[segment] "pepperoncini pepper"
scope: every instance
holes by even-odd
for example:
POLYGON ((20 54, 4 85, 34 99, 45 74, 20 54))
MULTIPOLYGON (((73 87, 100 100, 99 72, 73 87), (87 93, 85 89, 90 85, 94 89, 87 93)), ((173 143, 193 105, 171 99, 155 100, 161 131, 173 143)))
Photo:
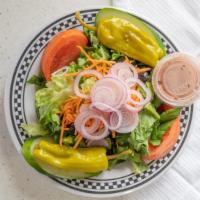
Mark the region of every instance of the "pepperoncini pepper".
POLYGON ((147 33, 143 31, 138 27, 132 23, 125 19, 121 18, 113 17, 114 18, 109 18, 100 20, 98 24, 97 33, 99 40, 106 46, 113 49, 121 52, 133 58, 151 66, 154 67, 159 59, 163 56, 164 56, 164 52, 157 43, 154 38, 150 37, 147 33))
POLYGON ((68 171, 72 170, 80 172, 93 173, 102 171, 107 169, 108 167, 108 160, 106 156, 106 149, 102 147, 86 148, 82 148, 74 149, 70 147, 62 146, 55 144, 50 143, 44 140, 41 140, 35 147, 33 150, 33 157, 37 162, 40 165, 47 165, 51 167, 52 168, 68 171))

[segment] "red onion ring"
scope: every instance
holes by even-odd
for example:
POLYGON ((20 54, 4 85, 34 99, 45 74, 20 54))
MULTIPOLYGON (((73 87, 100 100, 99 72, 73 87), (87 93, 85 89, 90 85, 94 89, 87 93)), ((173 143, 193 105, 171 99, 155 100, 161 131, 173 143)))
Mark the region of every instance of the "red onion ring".
MULTIPOLYGON (((134 130, 137 126, 139 122, 139 120, 138 113, 134 112, 133 112, 129 110, 124 107, 120 109, 122 116, 122 121, 121 125, 116 131, 120 133, 128 133, 134 130)), ((113 119, 117 117, 115 113, 112 113, 111 117, 109 118, 113 119)))
MULTIPOLYGON (((92 103, 96 103, 97 102, 106 104, 112 107, 117 109, 121 107, 126 101, 127 103, 128 96, 127 87, 125 83, 118 78, 116 77, 111 76, 107 76, 102 79, 96 82, 95 86, 92 88, 91 93, 91 97, 92 103), (105 94, 105 87, 108 93, 109 90, 110 92, 110 93, 106 95, 105 94), (102 96, 102 91, 104 91, 102 96), (102 90, 100 89, 101 87, 102 89, 102 90)), ((105 111, 109 111, 107 110, 102 110, 105 111)))
POLYGON ((85 70, 81 72, 76 76, 76 77, 74 81, 74 91, 76 95, 82 98, 89 99, 90 97, 90 95, 87 95, 80 92, 79 87, 79 83, 82 76, 90 74, 94 75, 99 79, 101 79, 103 77, 101 73, 100 73, 95 70, 85 70))
MULTIPOLYGON (((134 106, 132 106, 128 104, 125 105, 126 108, 131 111, 135 112, 139 112, 143 107, 143 106, 136 105, 131 101, 132 99, 133 98, 129 97, 129 99, 134 106)), ((141 101, 145 100, 144 99, 140 92, 139 92, 136 90, 130 90, 130 95, 131 97, 131 94, 133 94, 137 96, 140 100, 141 101)))
POLYGON ((104 107, 105 109, 110 110, 112 116, 112 113, 115 113, 116 117, 112 119, 111 120, 110 115, 108 116, 104 115, 104 118, 106 118, 106 120, 108 123, 108 127, 110 130, 114 130, 118 129, 121 125, 122 120, 122 116, 121 112, 117 109, 113 108, 112 107, 102 103, 96 102, 97 103, 93 103, 91 106, 91 108, 96 107, 96 108, 100 107, 104 107))
MULTIPOLYGON (((113 91, 110 87, 102 86, 97 88, 96 87, 95 94, 96 92, 95 97, 96 100, 97 98, 99 103, 102 102, 107 102, 107 104, 113 104, 111 103, 115 101, 115 95, 113 91), (108 98, 109 95, 109 100, 108 98)), ((105 103, 102 103, 100 104, 96 107, 97 109, 109 112, 110 111, 106 108, 101 106, 105 103)), ((95 101, 94 103, 96 103, 95 101)))
POLYGON ((133 99, 129 98, 129 101, 136 105, 138 105, 142 106, 148 103, 151 99, 151 94, 149 90, 146 86, 141 80, 134 78, 129 78, 131 79, 127 79, 126 82, 127 83, 129 87, 131 87, 137 83, 140 87, 143 87, 141 88, 145 91, 146 95, 146 97, 143 101, 137 102, 139 101, 134 101, 133 99))
MULTIPOLYGON (((77 131, 81 132, 81 124, 84 119, 91 115, 93 115, 97 113, 91 110, 87 110, 83 112, 78 115, 75 120, 74 124, 77 131)), ((90 127, 86 127, 88 132, 91 133, 92 133, 98 129, 100 122, 99 120, 95 119, 94 120, 94 121, 90 127)))
POLYGON ((108 125, 104 118, 101 116, 99 116, 95 114, 91 115, 83 119, 81 126, 81 129, 80 134, 85 138, 89 140, 99 140, 104 138, 108 136, 109 132, 108 127, 108 125), (102 129, 98 131, 91 133, 88 132, 86 126, 85 127, 86 122, 90 119, 96 119, 100 121, 104 124, 104 127, 102 131, 102 129))
POLYGON ((135 77, 133 78, 138 78, 138 74, 135 67, 132 65, 128 63, 122 62, 118 62, 120 63, 116 63, 115 66, 114 64, 110 70, 110 72, 111 74, 116 76, 120 78, 121 80, 125 81, 129 78, 135 77))

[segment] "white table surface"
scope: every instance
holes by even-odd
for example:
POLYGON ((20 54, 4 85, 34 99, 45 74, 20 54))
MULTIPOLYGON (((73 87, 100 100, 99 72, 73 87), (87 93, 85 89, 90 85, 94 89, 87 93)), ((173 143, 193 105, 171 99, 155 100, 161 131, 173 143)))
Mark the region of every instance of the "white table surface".
MULTIPOLYGON (((86 198, 78 197, 60 190, 54 188, 48 178, 43 177, 26 166, 20 155, 16 151, 9 136, 5 123, 3 112, 3 94, 6 77, 10 75, 11 68, 14 68, 21 53, 32 38, 44 27, 58 18, 64 15, 71 10, 77 10, 89 6, 110 5, 110 0, 52 0, 0 0, 0 114, 0 200, 69 200, 88 199, 86 198)), ((154 200, 158 199, 169 200, 181 200, 185 199, 196 200, 200 199, 200 168, 200 117, 196 115, 193 125, 193 130, 188 142, 181 155, 172 167, 161 177, 153 183, 140 191, 135 192, 115 199, 129 200, 154 200)), ((200 112, 200 102, 195 109, 196 112, 200 112)))

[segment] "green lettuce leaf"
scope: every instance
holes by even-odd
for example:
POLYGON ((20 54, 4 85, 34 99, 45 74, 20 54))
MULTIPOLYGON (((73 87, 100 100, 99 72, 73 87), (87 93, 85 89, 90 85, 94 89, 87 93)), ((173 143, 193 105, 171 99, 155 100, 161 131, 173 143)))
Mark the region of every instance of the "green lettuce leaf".
POLYGON ((79 58, 78 58, 76 62, 75 61, 71 62, 69 66, 67 68, 67 72, 70 73, 78 72, 82 70, 83 70, 83 69, 87 62, 87 58, 81 53, 79 58))
POLYGON ((100 43, 95 31, 89 30, 88 29, 84 27, 84 32, 89 39, 91 46, 92 47, 87 47, 86 50, 89 55, 94 59, 101 60, 99 59, 109 60, 111 57, 109 49, 102 44, 100 43))
POLYGON ((74 94, 73 89, 73 78, 71 77, 67 77, 63 74, 58 74, 60 75, 54 75, 51 80, 46 84, 46 88, 43 88, 35 92, 35 101, 36 109, 38 113, 40 123, 41 123, 44 128, 49 128, 54 133, 55 129, 59 129, 60 121, 60 117, 56 114, 60 111, 60 107, 63 102, 68 98, 74 94))
POLYGON ((96 35, 95 31, 90 30, 85 27, 83 28, 84 32, 89 39, 90 42, 92 47, 97 48, 98 48, 98 46, 100 43, 98 37, 96 35))
POLYGON ((148 169, 148 165, 141 159, 141 155, 137 153, 134 153, 129 159, 133 167, 133 171, 135 174, 139 174, 147 170, 148 169))
POLYGON ((33 75, 27 82, 27 83, 32 84, 34 84, 35 85, 37 90, 45 87, 46 81, 42 75, 36 76, 37 75, 33 75))
POLYGON ((160 117, 160 121, 163 122, 169 121, 174 119, 177 118, 180 113, 182 108, 178 107, 176 108, 170 109, 161 113, 160 117))
POLYGON ((125 161, 129 160, 130 156, 132 156, 133 153, 132 150, 126 150, 130 153, 126 154, 120 154, 122 155, 119 154, 116 158, 108 160, 109 161, 108 164, 108 169, 110 170, 116 166, 118 164, 125 161))
POLYGON ((156 146, 160 145, 160 144, 162 140, 162 138, 165 133, 172 125, 174 121, 175 120, 170 120, 172 121, 168 121, 160 124, 159 122, 156 122, 153 128, 153 131, 152 131, 150 143, 154 146, 156 146))
POLYGON ((155 94, 154 97, 152 101, 151 102, 152 104, 156 109, 160 107, 159 106, 163 103, 155 94))
POLYGON ((122 155, 117 158, 110 160, 109 160, 108 164, 108 168, 109 170, 113 169, 116 165, 129 159, 129 155, 122 155))
POLYGON ((150 114, 158 120, 160 119, 160 115, 159 114, 156 110, 153 104, 151 103, 147 103, 149 104, 145 105, 144 109, 150 114))
POLYGON ((137 151, 135 152, 139 152, 142 154, 148 154, 148 141, 150 137, 153 127, 154 123, 158 120, 157 119, 146 111, 144 110, 142 110, 139 114, 139 123, 137 127, 134 131, 132 131, 129 139, 129 143, 133 150, 137 151))
POLYGON ((23 128, 27 135, 31 137, 32 136, 41 136, 48 135, 49 133, 49 131, 48 130, 43 128, 41 124, 37 123, 33 124, 23 124, 22 123, 21 128, 23 128))
POLYGON ((121 53, 113 50, 112 52, 111 50, 111 60, 116 61, 121 61, 119 60, 124 59, 124 55, 121 53))

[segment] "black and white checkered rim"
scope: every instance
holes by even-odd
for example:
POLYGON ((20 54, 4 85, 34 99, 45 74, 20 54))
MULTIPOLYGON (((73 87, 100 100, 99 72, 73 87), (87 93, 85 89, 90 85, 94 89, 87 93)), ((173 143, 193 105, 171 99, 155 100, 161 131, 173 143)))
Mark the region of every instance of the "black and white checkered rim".
MULTIPOLYGON (((21 146, 27 137, 19 126, 23 123, 27 123, 26 119, 24 104, 24 92, 26 84, 27 79, 31 68, 34 62, 49 41, 53 36, 59 32, 67 29, 74 28, 78 27, 79 25, 75 19, 74 12, 54 22, 41 31, 30 43, 25 50, 22 55, 16 67, 12 78, 10 90, 10 111, 12 126, 15 132, 18 141, 21 146)), ((107 194, 120 193, 123 191, 127 191, 131 189, 137 188, 143 184, 147 183, 163 171, 174 159, 177 155, 185 141, 187 137, 190 126, 192 115, 193 110, 193 106, 183 108, 181 115, 181 131, 180 135, 176 144, 170 153, 163 158, 158 160, 151 163, 148 170, 143 173, 139 175, 135 175, 132 173, 122 177, 113 179, 86 179, 82 180, 70 179, 63 179, 59 178, 51 177, 52 179, 70 189, 89 194, 107 194)), ((172 43, 161 31, 151 24, 144 20, 148 24, 159 34, 165 46, 166 50, 168 54, 178 50, 176 48, 172 43)), ((88 10, 81 11, 82 16, 87 23, 94 23, 95 17, 98 9, 92 9, 88 10)))

